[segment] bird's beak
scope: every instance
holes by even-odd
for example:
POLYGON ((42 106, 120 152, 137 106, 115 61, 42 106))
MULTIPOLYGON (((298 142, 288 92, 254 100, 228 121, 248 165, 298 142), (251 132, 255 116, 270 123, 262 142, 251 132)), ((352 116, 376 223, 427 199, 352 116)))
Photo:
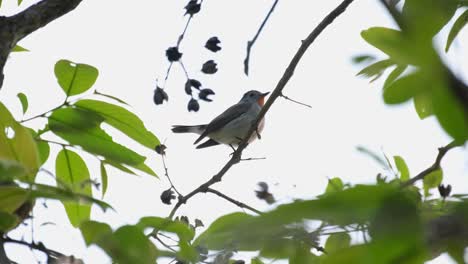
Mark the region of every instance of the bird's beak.
POLYGON ((270 94, 270 92, 265 92, 267 93, 263 93, 262 96, 263 97, 268 96, 266 95, 270 94))

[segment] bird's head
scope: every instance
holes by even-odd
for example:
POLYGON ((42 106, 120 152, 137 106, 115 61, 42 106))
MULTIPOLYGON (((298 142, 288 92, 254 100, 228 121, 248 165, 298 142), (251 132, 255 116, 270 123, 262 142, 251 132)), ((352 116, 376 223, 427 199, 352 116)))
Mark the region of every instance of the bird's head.
POLYGON ((264 101, 265 97, 269 94, 269 92, 263 93, 260 92, 255 90, 253 90, 246 92, 243 96, 240 102, 251 102, 251 103, 255 102, 262 106, 264 105, 264 101))

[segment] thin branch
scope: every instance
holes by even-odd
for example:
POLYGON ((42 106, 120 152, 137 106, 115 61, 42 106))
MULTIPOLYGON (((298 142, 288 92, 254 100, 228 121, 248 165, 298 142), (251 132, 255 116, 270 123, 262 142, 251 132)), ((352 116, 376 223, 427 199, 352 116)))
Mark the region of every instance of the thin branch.
POLYGON ((48 249, 43 243, 39 242, 40 243, 21 241, 23 240, 17 240, 7 237, 6 237, 2 239, 4 243, 12 243, 21 245, 29 247, 31 249, 37 250, 42 252, 46 254, 50 259, 50 257, 56 259, 57 259, 61 257, 65 257, 66 255, 54 250, 48 249))
POLYGON ((165 243, 162 239, 157 236, 157 234, 153 236, 151 237, 153 237, 160 243, 169 250, 173 252, 178 252, 174 249, 173 248, 173 247, 165 243))
POLYGON ((450 150, 456 147, 458 147, 462 145, 463 144, 455 141, 452 141, 452 142, 445 146, 438 149, 438 154, 435 161, 431 166, 424 170, 414 177, 407 181, 402 183, 401 186, 403 188, 409 186, 413 184, 417 181, 419 180, 423 180, 427 175, 441 168, 441 162, 446 153, 450 150))
POLYGON ((234 204, 241 208, 247 209, 257 214, 261 215, 262 213, 262 212, 242 202, 236 200, 218 191, 208 187, 207 192, 212 193, 234 204))
POLYGON ((168 180, 170 184, 172 189, 180 196, 182 196, 182 195, 176 188, 171 179, 169 175, 167 165, 166 167, 165 156, 166 155, 162 154, 162 158, 163 166, 165 170, 165 175, 168 180))
POLYGON ((309 47, 328 25, 330 25, 337 17, 343 13, 346 9, 354 0, 344 0, 341 4, 336 7, 332 12, 325 17, 322 21, 307 37, 302 43, 299 49, 292 59, 290 63, 282 77, 279 81, 276 87, 262 109, 246 135, 239 145, 237 149, 233 154, 230 160, 224 165, 222 169, 209 180, 198 187, 184 197, 179 197, 179 200, 169 214, 169 218, 172 218, 181 205, 186 203, 193 196, 201 192, 206 192, 210 186, 222 180, 222 178, 231 167, 240 161, 243 150, 247 147, 248 141, 253 133, 257 130, 258 125, 272 105, 281 94, 284 88, 293 75, 295 70, 301 59, 309 47))
POLYGON ((251 51, 252 48, 260 34, 267 22, 269 18, 273 12, 279 0, 275 0, 272 6, 266 16, 255 35, 252 40, 248 41, 247 44, 247 52, 246 56, 244 60, 244 72, 247 76, 249 72, 249 63, 251 51))
POLYGON ((284 98, 284 99, 300 105, 310 108, 312 108, 312 106, 298 101, 290 98, 287 96, 283 94, 279 95, 284 98))

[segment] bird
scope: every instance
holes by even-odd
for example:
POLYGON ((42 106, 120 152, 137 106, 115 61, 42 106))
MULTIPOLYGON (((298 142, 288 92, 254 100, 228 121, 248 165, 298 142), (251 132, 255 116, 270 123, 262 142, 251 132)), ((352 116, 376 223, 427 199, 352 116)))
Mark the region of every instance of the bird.
MULTIPOLYGON (((259 113, 265 102, 265 98, 270 92, 262 93, 256 90, 252 90, 245 93, 239 102, 230 107, 207 124, 199 125, 174 125, 171 130, 175 133, 194 133, 200 135, 193 144, 197 144, 205 138, 209 138, 195 148, 199 149, 214 146, 221 144, 229 145, 232 148, 240 143, 247 133, 259 113)), ((248 143, 251 143, 256 137, 260 138, 260 134, 264 127, 264 119, 262 119, 259 124, 255 133, 249 138, 248 143)))

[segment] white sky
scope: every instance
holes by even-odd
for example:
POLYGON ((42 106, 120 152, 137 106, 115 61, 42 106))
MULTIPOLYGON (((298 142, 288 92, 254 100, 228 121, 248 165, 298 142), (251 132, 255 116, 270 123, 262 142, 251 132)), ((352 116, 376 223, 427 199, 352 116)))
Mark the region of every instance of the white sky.
MULTIPOLYGON (((193 148, 194 135, 172 134, 169 128, 174 124, 196 124, 208 122, 228 106, 237 102, 246 90, 272 91, 302 40, 340 1, 281 1, 252 51, 249 78, 243 75, 246 41, 252 38, 272 2, 244 0, 230 1, 204 1, 201 13, 195 16, 181 47, 184 62, 191 76, 216 92, 213 103, 202 103, 199 113, 187 113, 186 106, 188 99, 183 88, 185 78, 180 67, 175 67, 166 86, 170 103, 155 107, 152 101, 155 77, 163 80, 168 64, 164 54, 167 47, 174 45, 186 22, 182 9, 187 1, 117 1, 83 1, 76 10, 29 36, 20 43, 32 52, 11 55, 5 70, 6 77, 0 99, 21 119, 21 109, 15 94, 22 91, 29 96, 30 108, 26 117, 46 111, 61 103, 64 98, 53 74, 53 66, 58 59, 67 59, 96 66, 101 71, 95 89, 125 99, 161 141, 166 140, 169 172, 177 188, 183 193, 188 193, 216 173, 229 158, 230 148, 221 146, 200 150, 193 148), (211 77, 200 73, 201 64, 209 59, 217 61, 219 72, 211 77), (203 48, 205 41, 212 36, 219 36, 223 50, 214 54, 203 48)), ((283 203, 296 198, 313 197, 323 192, 328 178, 337 176, 350 183, 372 183, 380 169, 373 161, 354 150, 359 144, 377 151, 384 150, 389 156, 400 155, 405 158, 413 175, 432 164, 438 148, 451 141, 432 117, 420 122, 411 103, 395 107, 386 107, 381 98, 381 80, 369 85, 368 80, 354 76, 361 69, 351 64, 351 56, 363 53, 371 53, 383 59, 383 54, 366 44, 360 37, 360 31, 373 26, 393 26, 390 20, 377 1, 357 1, 320 36, 305 55, 284 91, 285 95, 312 105, 312 110, 278 98, 267 115, 266 126, 261 139, 244 151, 244 157, 266 157, 266 160, 243 162, 233 167, 215 188, 258 209, 269 209, 265 203, 256 199, 254 191, 259 180, 269 183, 276 198, 283 203)), ((109 190, 104 199, 118 211, 104 214, 97 208, 93 208, 93 219, 109 223, 115 227, 135 222, 142 216, 166 216, 172 207, 161 204, 159 194, 168 187, 160 157, 118 134, 116 139, 148 155, 148 163, 161 176, 160 180, 146 175, 135 177, 109 168, 109 190)), ((34 237, 50 248, 82 258, 88 263, 110 263, 105 254, 95 247, 85 248, 80 232, 69 225, 63 207, 58 203, 48 202, 48 210, 39 205, 35 208, 34 237), (39 226, 52 220, 56 225, 39 226)), ((221 215, 241 209, 211 194, 201 194, 192 199, 177 212, 209 223, 221 215)), ((467 160, 465 150, 457 149, 448 153, 443 163, 445 184, 452 184, 454 193, 468 193, 466 182, 467 160)), ((460 44, 468 39, 467 32, 463 30, 447 58, 455 71, 466 77, 468 56, 460 44)), ((35 259, 26 247, 10 247, 13 259, 21 256, 20 263, 32 263, 35 259)), ((9 15, 18 11, 14 0, 5 0, 0 15, 9 15)), ((92 157, 85 156, 93 178, 100 179, 98 164, 92 157)), ((22 229, 12 235, 31 237, 30 229, 22 229)), ((443 256, 431 263, 448 263, 448 258, 443 256)), ((54 171, 54 162, 50 159, 44 167, 54 171)), ((41 176, 42 181, 53 184, 51 177, 41 176)), ((25 0, 20 10, 36 1, 25 0)), ((29 122, 32 127, 42 125, 43 121, 29 122)))

